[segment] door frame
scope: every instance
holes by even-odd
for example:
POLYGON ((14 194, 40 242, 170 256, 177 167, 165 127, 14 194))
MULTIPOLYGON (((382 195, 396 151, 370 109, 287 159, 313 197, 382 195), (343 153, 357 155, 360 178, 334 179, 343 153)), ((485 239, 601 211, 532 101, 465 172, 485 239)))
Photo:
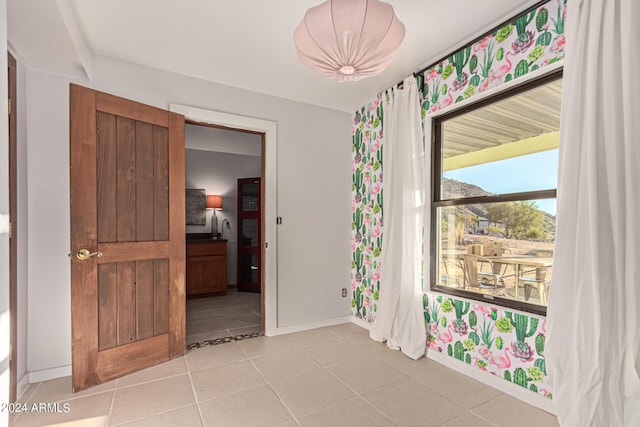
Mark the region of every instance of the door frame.
POLYGON ((8 59, 9 130, 9 216, 10 220, 9 247, 9 257, 10 261, 9 270, 9 300, 10 322, 10 353, 9 357, 10 387, 9 393, 10 402, 15 402, 17 398, 17 308, 17 257, 18 253, 17 246, 17 226, 18 222, 17 209, 17 80, 17 62, 13 55, 7 51, 8 59))
POLYGON ((277 335, 277 290, 277 229, 276 225, 277 205, 277 128, 276 122, 178 104, 170 104, 169 111, 184 115, 185 121, 193 124, 210 125, 240 131, 263 134, 262 153, 263 166, 261 171, 262 185, 262 199, 264 203, 262 211, 263 219, 261 258, 262 264, 262 290, 261 294, 264 335, 269 336, 277 335))

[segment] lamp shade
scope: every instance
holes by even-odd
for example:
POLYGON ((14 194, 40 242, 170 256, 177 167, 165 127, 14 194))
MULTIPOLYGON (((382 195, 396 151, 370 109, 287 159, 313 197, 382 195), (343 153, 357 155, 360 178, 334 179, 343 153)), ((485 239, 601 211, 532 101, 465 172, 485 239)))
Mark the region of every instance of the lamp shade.
POLYGON ((323 3, 309 9, 293 34, 299 60, 318 74, 340 81, 354 81, 380 73, 395 57, 396 52, 404 38, 405 28, 395 14, 392 5, 376 0, 328 0, 323 3))
POLYGON ((223 207, 222 200, 222 196, 218 195, 207 195, 206 202, 206 208, 211 209, 222 209, 223 207))

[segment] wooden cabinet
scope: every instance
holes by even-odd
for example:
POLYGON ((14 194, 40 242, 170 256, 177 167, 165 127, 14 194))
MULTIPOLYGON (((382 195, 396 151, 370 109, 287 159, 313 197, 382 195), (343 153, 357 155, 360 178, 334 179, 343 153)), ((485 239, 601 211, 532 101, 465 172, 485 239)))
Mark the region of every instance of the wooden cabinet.
POLYGON ((206 239, 191 240, 187 239, 186 246, 186 289, 187 297, 215 295, 224 295, 227 291, 227 241, 206 239))

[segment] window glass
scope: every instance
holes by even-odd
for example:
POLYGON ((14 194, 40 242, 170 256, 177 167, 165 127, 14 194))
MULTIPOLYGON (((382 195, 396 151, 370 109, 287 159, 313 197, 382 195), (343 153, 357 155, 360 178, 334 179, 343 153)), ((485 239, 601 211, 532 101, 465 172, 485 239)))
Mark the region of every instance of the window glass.
POLYGON ((541 313, 546 305, 553 265, 556 219, 556 197, 560 107, 562 81, 557 75, 532 84, 526 89, 518 89, 494 102, 484 101, 482 106, 435 119, 437 164, 434 170, 438 175, 434 177, 435 193, 433 212, 435 231, 432 244, 435 256, 432 268, 432 288, 477 299, 498 299, 506 305, 541 313))

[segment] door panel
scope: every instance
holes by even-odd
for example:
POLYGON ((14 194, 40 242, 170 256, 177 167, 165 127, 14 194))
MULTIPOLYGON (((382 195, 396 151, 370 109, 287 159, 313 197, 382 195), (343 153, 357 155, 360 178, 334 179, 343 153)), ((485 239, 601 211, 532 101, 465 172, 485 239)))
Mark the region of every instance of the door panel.
POLYGON ((178 115, 71 84, 71 215, 73 358, 73 384, 76 391, 181 355, 184 351, 184 119, 178 115), (74 255, 82 248, 102 254, 82 260, 74 255))

